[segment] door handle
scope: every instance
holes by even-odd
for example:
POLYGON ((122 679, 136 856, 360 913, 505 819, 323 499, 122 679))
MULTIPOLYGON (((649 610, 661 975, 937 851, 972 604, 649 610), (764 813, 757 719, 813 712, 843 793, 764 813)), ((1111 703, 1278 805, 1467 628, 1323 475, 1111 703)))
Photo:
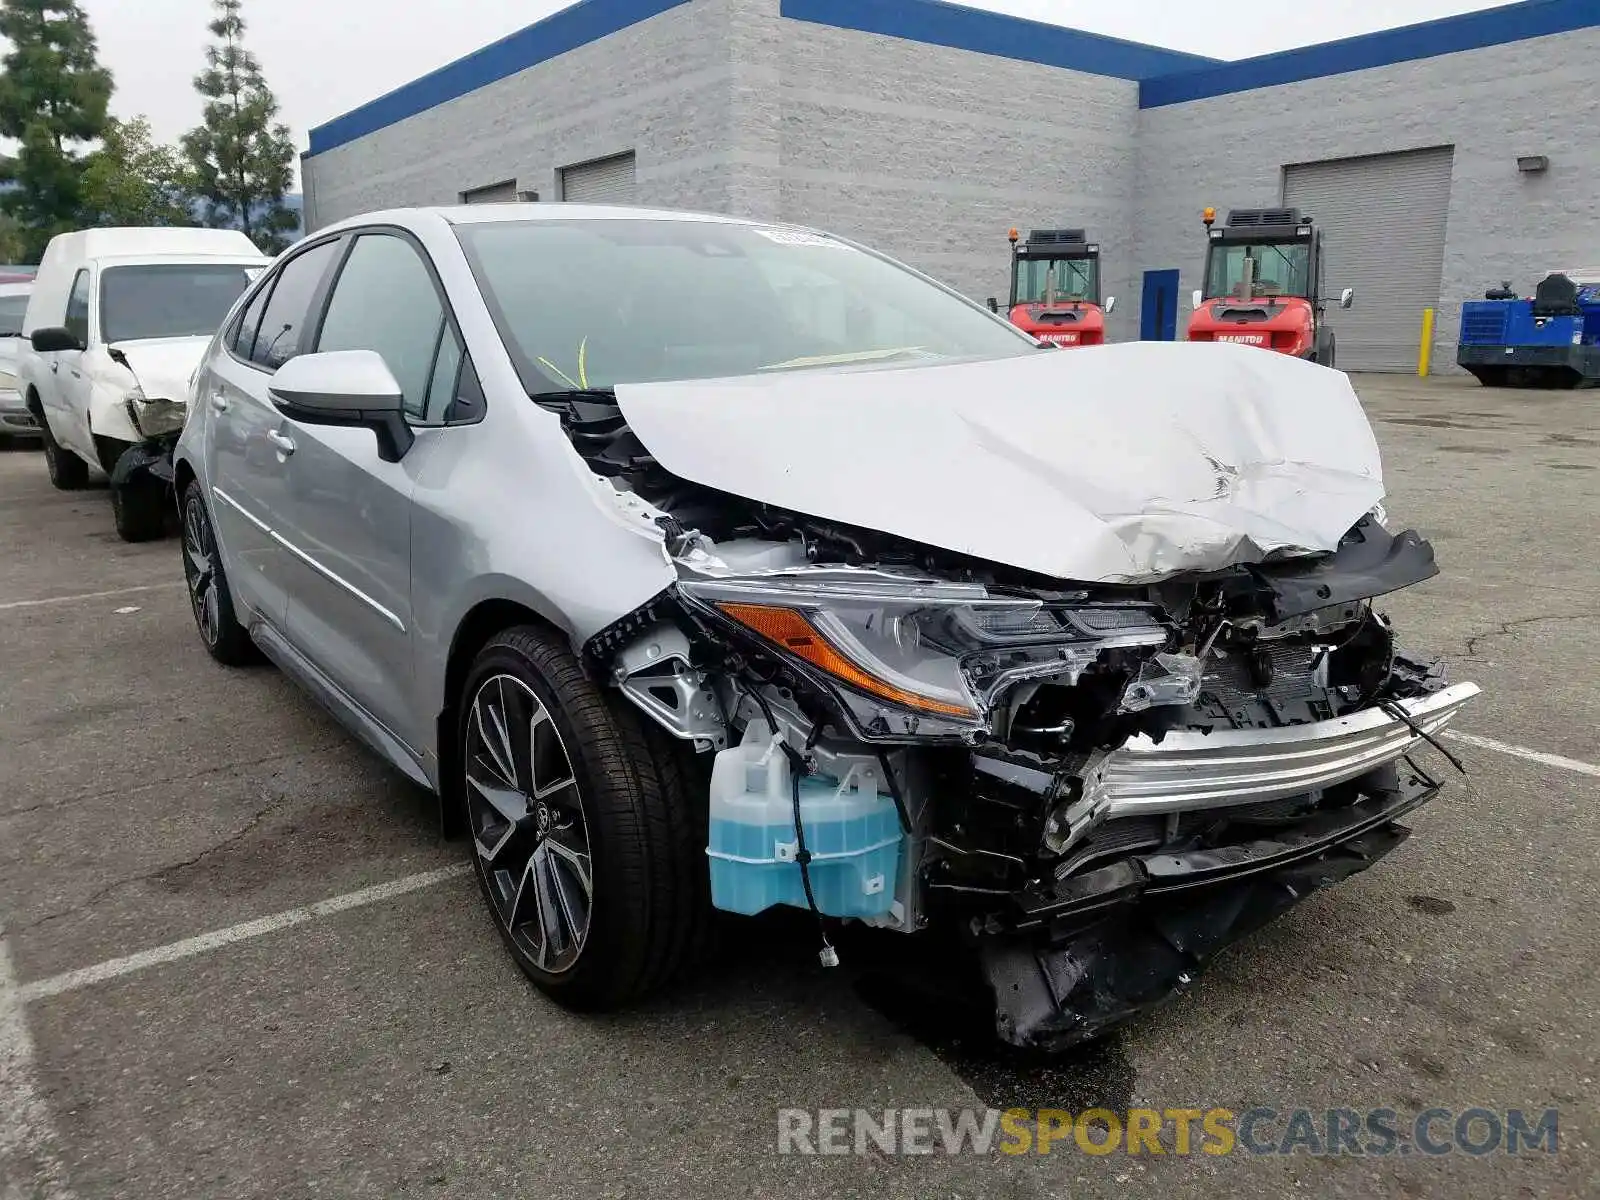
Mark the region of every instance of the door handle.
POLYGON ((210 405, 213 410, 220 413, 226 411, 229 406, 229 402, 225 394, 221 390, 211 392, 209 399, 210 405))
POLYGON ((59 373, 59 361, 53 360, 50 365, 52 373, 59 373))
POLYGON ((295 442, 287 436, 275 430, 267 431, 266 436, 279 452, 287 456, 293 453, 296 448, 295 442))

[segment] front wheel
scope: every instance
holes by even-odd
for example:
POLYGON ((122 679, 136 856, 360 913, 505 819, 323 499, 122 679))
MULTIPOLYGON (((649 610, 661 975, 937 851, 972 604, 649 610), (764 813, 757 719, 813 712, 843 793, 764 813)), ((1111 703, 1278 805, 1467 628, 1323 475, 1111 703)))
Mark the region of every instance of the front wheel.
POLYGON ((540 989, 565 1006, 582 1010, 614 1010, 663 985, 703 947, 710 914, 705 846, 706 796, 692 794, 685 780, 683 750, 590 680, 570 648, 555 634, 524 625, 493 639, 475 659, 462 695, 457 731, 465 811, 477 878, 495 924, 517 964, 540 989))
POLYGON ((165 534, 168 492, 166 488, 152 485, 125 484, 112 486, 111 496, 115 528, 122 540, 133 543, 155 540, 165 534))
POLYGON ((61 447, 54 437, 46 420, 40 417, 40 427, 44 456, 50 480, 53 486, 60 490, 78 490, 87 486, 89 479, 88 465, 73 453, 61 447))

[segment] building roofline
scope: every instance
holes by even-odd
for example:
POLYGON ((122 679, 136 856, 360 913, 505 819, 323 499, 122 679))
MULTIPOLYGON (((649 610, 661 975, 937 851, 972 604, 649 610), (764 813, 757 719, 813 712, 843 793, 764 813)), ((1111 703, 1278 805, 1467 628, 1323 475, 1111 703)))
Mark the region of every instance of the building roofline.
POLYGON ((1098 75, 1138 81, 1169 73, 1219 64, 1215 59, 938 0, 780 0, 780 14, 786 18, 860 32, 873 33, 1098 75))
POLYGON ((315 156, 399 122, 689 2, 685 0, 582 0, 316 127, 309 131, 309 147, 303 158, 315 156))
MULTIPOLYGON (((1224 61, 936 0, 780 0, 780 15, 793 20, 882 35, 1138 82, 1140 108, 1154 108, 1488 47, 1600 25, 1600 0, 1532 0, 1237 61, 1224 61)), ((685 4, 691 0, 583 0, 312 129, 302 162, 685 4)))
POLYGON ((1600 26, 1600 0, 1522 0, 1516 3, 1266 55, 1182 71, 1140 81, 1140 107, 1148 109, 1403 63, 1600 26))

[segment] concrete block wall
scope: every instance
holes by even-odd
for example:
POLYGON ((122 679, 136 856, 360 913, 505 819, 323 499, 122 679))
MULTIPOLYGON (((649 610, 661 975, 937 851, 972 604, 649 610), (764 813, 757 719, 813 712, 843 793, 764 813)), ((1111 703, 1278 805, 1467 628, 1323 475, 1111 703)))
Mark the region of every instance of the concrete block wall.
POLYGON ((1084 227, 1102 246, 1103 289, 1119 299, 1107 336, 1116 341, 1138 336, 1133 231, 1134 144, 1138 89, 1135 82, 784 18, 778 45, 781 74, 781 217, 849 235, 901 259, 980 301, 992 295, 1004 302, 1009 289, 1009 227, 1084 227))
MULTIPOLYGON (((1461 300, 1481 297, 1484 289, 1507 277, 1526 295, 1547 269, 1600 262, 1600 29, 1589 29, 1139 111, 1136 132, 1136 257, 1143 268, 1180 268, 1182 297, 1198 284, 1205 250, 1199 218, 1202 207, 1261 206, 1279 201, 1284 165, 1452 144, 1455 152, 1434 355, 1438 369, 1453 370, 1461 300), (1548 173, 1520 175, 1515 162, 1519 155, 1548 155, 1548 173)), ((1418 312, 1436 299, 1418 294, 1418 312)), ((1329 229, 1331 255, 1339 233, 1329 229)))
POLYGON ((366 211, 387 207, 457 203, 462 191, 516 177, 519 189, 537 191, 545 201, 559 198, 558 173, 561 167, 633 150, 641 200, 663 206, 725 212, 743 205, 732 101, 737 74, 732 57, 729 12, 747 0, 694 0, 357 139, 306 158, 303 169, 315 228, 366 211))

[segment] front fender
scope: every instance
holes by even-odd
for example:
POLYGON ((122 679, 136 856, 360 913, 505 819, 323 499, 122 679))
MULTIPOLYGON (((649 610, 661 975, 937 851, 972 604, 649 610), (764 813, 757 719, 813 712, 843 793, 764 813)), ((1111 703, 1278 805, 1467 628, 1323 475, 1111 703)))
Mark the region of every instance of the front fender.
POLYGON ((106 376, 93 378, 89 400, 88 424, 91 435, 132 443, 143 441, 142 435, 133 423, 127 408, 127 397, 134 384, 126 379, 118 381, 106 376))

